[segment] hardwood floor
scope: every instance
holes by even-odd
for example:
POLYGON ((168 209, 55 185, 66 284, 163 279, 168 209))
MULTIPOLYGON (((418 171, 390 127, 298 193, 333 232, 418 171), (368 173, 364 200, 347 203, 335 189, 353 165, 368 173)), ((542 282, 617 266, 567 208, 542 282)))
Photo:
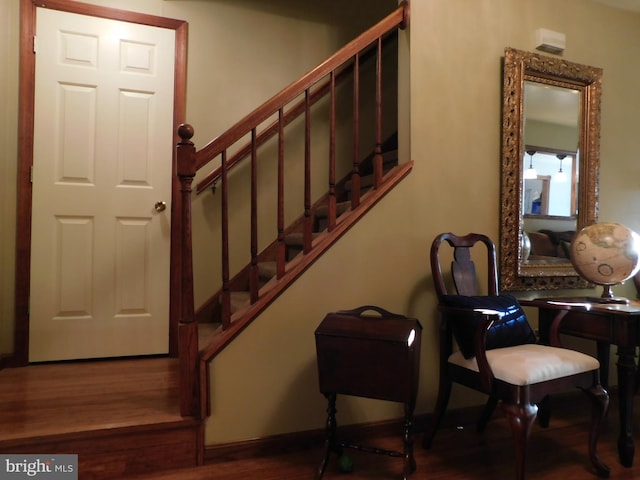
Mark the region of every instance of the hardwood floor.
POLYGON ((144 359, 41 364, 23 368, 3 369, 0 373, 0 423, 3 427, 0 440, 4 441, 46 435, 78 432, 104 427, 106 422, 111 428, 181 420, 178 409, 177 386, 178 364, 173 359, 144 359), (123 405, 130 406, 124 410, 123 405))
MULTIPOLYGON (((514 478, 511 435, 505 421, 497 415, 490 423, 485 434, 477 434, 473 424, 444 426, 436 435, 433 448, 428 451, 420 447, 421 435, 415 435, 415 451, 417 470, 409 478, 436 480, 501 480, 514 478)), ((599 478, 591 471, 587 455, 587 446, 589 406, 586 397, 578 392, 554 402, 550 428, 544 429, 536 424, 531 435, 527 469, 528 480, 581 480, 599 478)), ((239 479, 274 480, 302 480, 313 479, 322 454, 322 448, 318 446, 298 452, 264 457, 222 461, 191 469, 132 478, 139 480, 216 480, 239 479)), ((354 459, 354 471, 349 474, 339 473, 335 456, 330 462, 323 478, 329 480, 398 479, 402 478, 402 460, 395 458, 349 450, 348 454, 354 459)), ((616 398, 612 395, 611 409, 601 435, 599 450, 600 457, 611 467, 611 479, 618 480, 640 479, 640 463, 631 468, 622 467, 617 460, 617 417, 616 398)), ((384 437, 365 440, 367 444, 394 450, 401 449, 400 435, 396 437, 384 437)))
POLYGON ((164 469, 198 465, 197 457, 202 440, 202 422, 180 417, 178 402, 178 360, 165 358, 140 359, 42 364, 0 371, 0 454, 43 454, 70 453, 78 455, 78 469, 82 480, 121 479, 133 472, 141 473, 164 469))
MULTIPOLYGON (((313 479, 322 455, 321 440, 286 436, 277 449, 265 448, 262 444, 244 448, 209 449, 205 457, 209 463, 200 467, 191 467, 200 439, 194 431, 198 426, 186 425, 185 433, 177 429, 184 425, 177 408, 176 362, 170 359, 129 360, 43 365, 21 369, 0 370, 0 453, 42 453, 45 444, 48 453, 59 453, 48 448, 70 449, 67 453, 80 452, 80 480, 104 479, 161 480, 292 480, 313 479), (156 447, 143 461, 136 448, 156 443, 156 447), (289 452, 269 455, 254 454, 266 450, 289 452), (159 472, 148 473, 150 466, 159 472), (117 437, 113 431, 123 432, 117 437)), ((430 451, 421 448, 421 433, 414 435, 417 470, 410 478, 436 480, 502 480, 514 477, 511 436, 505 421, 497 413, 482 436, 476 433, 473 423, 464 418, 476 418, 477 412, 450 412, 430 451)), ((578 392, 553 399, 551 426, 546 430, 536 425, 531 436, 527 469, 528 480, 571 480, 596 479, 587 458, 587 429, 589 405, 583 394, 578 392)), ((331 458, 323 479, 400 479, 402 468, 401 459, 351 450, 346 450, 354 460, 354 471, 350 474, 339 473, 335 456, 331 458)), ((600 457, 611 467, 611 480, 640 479, 640 452, 633 468, 623 468, 617 460, 617 396, 613 391, 610 411, 603 429, 599 446, 600 457)), ((352 440, 372 446, 393 450, 402 449, 399 426, 397 434, 352 440)), ((640 444, 640 417, 635 421, 636 439, 640 444)), ((640 404, 634 409, 640 416, 640 404)))

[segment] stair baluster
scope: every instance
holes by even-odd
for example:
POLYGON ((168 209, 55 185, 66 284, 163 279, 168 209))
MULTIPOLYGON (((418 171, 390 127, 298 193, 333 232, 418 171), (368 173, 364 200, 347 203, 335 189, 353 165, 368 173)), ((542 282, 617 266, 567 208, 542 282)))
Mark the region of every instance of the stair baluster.
POLYGON ((378 188, 382 182, 383 172, 382 143, 382 39, 378 37, 377 44, 376 73, 376 128, 374 166, 374 188, 378 188))
POLYGON ((328 218, 327 232, 331 232, 335 229, 336 223, 336 136, 336 112, 335 71, 330 71, 330 111, 329 148, 329 163, 328 218))
POLYGON ((258 258, 258 243, 257 220, 257 210, 258 206, 257 199, 257 156, 256 133, 255 126, 251 131, 251 248, 251 262, 249 283, 250 293, 250 299, 251 303, 255 303, 258 299, 259 295, 259 281, 258 258))
POLYGON ((230 277, 229 240, 229 218, 228 185, 227 151, 226 149, 221 152, 221 165, 222 169, 221 178, 221 222, 222 244, 222 256, 221 260, 222 270, 222 294, 221 299, 222 305, 221 321, 223 330, 228 328, 231 322, 231 293, 229 281, 230 277))
POLYGON ((284 131, 283 108, 279 108, 278 113, 278 178, 277 220, 278 241, 277 256, 277 278, 281 279, 285 273, 286 255, 286 248, 284 232, 284 143, 284 131))
POLYGON ((305 89, 305 133, 304 160, 305 164, 304 171, 304 214, 303 237, 303 252, 306 254, 310 252, 312 246, 313 218, 311 214, 311 99, 309 89, 305 89))
POLYGON ((360 205, 360 192, 361 188, 360 179, 360 54, 358 53, 354 56, 353 79, 353 168, 351 178, 352 185, 351 208, 354 209, 360 205))

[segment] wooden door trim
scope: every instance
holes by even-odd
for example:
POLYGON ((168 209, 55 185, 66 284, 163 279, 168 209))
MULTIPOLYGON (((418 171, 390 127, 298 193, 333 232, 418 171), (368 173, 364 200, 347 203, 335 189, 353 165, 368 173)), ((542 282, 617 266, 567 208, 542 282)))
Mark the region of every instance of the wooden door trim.
MULTIPOLYGON (((36 8, 46 8, 96 17, 175 30, 174 113, 173 117, 174 145, 178 142, 177 127, 185 122, 187 46, 188 24, 184 21, 82 3, 70 0, 21 0, 20 11, 20 28, 19 93, 17 194, 15 304, 14 352, 12 356, 3 359, 5 365, 19 366, 28 364, 29 344, 29 298, 30 294, 32 197, 31 172, 33 161, 35 87, 35 56, 33 52, 33 40, 36 29, 36 8)), ((180 308, 179 242, 180 226, 174 213, 180 211, 179 183, 177 179, 175 153, 174 148, 172 166, 172 202, 170 284, 170 311, 169 354, 176 357, 178 351, 177 333, 180 308)))

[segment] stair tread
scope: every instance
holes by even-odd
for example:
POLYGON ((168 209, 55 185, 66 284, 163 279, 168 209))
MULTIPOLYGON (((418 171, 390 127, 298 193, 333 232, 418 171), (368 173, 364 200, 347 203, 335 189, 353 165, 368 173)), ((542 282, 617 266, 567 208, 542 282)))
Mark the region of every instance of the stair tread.
MULTIPOLYGON (((372 174, 364 175, 360 177, 360 188, 369 188, 373 185, 375 176, 372 172, 372 174)), ((345 186, 344 187, 345 191, 351 191, 353 182, 350 178, 349 180, 345 182, 345 186)), ((383 169, 384 174, 385 174, 394 167, 396 166, 396 163, 392 163, 394 164, 385 165, 383 169)))
POLYGON ((267 279, 272 277, 276 275, 277 269, 277 262, 273 261, 267 261, 263 262, 258 262, 258 269, 260 278, 267 279))
POLYGON ((230 295, 231 313, 239 310, 248 304, 250 300, 250 295, 248 291, 230 291, 230 295))
POLYGON ((159 424, 181 421, 180 411, 172 400, 177 398, 179 371, 178 359, 166 358, 152 358, 130 359, 119 359, 82 363, 42 364, 0 371, 0 395, 8 405, 19 405, 20 415, 9 409, 0 413, 0 419, 4 428, 0 445, 7 446, 22 439, 39 439, 64 435, 77 435, 109 429, 138 427, 142 423, 159 424), (133 397, 145 398, 151 403, 138 405, 123 403, 120 399, 133 397), (59 418, 50 414, 52 407, 73 414, 59 418), (97 414, 108 406, 110 416, 108 420, 97 414), (78 402, 78 398, 83 396, 95 400, 90 402, 78 402), (121 372, 126 372, 125 381, 121 372))
MULTIPOLYGON (((383 166, 388 166, 397 163, 399 155, 398 154, 398 149, 388 150, 381 153, 383 166)), ((372 163, 374 156, 372 153, 372 156, 367 159, 366 169, 372 169, 372 163)), ((367 173, 369 172, 364 172, 367 173)))
MULTIPOLYGON (((374 182, 374 174, 364 176, 360 177, 360 188, 368 188, 372 186, 374 182)), ((345 191, 351 191, 353 187, 353 182, 352 180, 348 180, 345 184, 345 191)))
MULTIPOLYGON (((304 239, 304 234, 301 232, 293 232, 285 236, 285 244, 288 246, 302 246, 304 239)), ((312 232, 312 239, 315 238, 321 234, 321 232, 312 232)))
MULTIPOLYGON (((324 218, 328 217, 329 206, 327 204, 323 204, 316 208, 314 214, 316 218, 324 218)), ((342 202, 336 202, 336 215, 338 216, 347 211, 351 206, 351 201, 344 201, 342 202)))
POLYGON ((0 371, 0 396, 7 407, 0 410, 0 422, 3 427, 0 443, 3 452, 46 452, 50 454, 78 453, 78 470, 82 472, 80 478, 109 479, 147 475, 166 469, 177 469, 196 466, 195 454, 201 430, 200 421, 180 415, 179 397, 180 385, 180 363, 178 358, 157 357, 153 358, 125 358, 92 361, 34 364, 18 368, 8 368, 0 371), (171 457, 162 462, 156 460, 168 451, 172 452, 171 457), (120 475, 121 467, 126 465, 126 475, 120 475))
MULTIPOLYGON (((250 301, 250 293, 248 290, 230 291, 230 308, 232 313, 233 313, 249 305, 250 301)), ((274 261, 266 261, 264 262, 258 262, 258 269, 260 278, 267 280, 275 276, 277 272, 277 263, 274 261)))

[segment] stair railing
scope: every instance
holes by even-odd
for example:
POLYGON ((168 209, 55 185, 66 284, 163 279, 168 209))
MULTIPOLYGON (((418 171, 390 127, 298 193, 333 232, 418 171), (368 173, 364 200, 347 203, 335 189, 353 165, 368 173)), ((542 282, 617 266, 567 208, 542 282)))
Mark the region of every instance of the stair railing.
POLYGON ((196 173, 216 158, 220 158, 220 165, 197 186, 199 191, 219 179, 221 185, 222 283, 221 306, 221 321, 223 330, 231 325, 231 292, 230 288, 228 170, 245 157, 250 156, 251 197, 249 290, 251 304, 259 297, 257 214, 257 148, 273 135, 277 135, 277 225, 276 276, 279 280, 285 273, 286 261, 284 191, 284 128, 296 115, 304 115, 304 191, 303 252, 307 253, 312 249, 311 174, 311 105, 324 95, 329 97, 329 137, 328 214, 327 229, 330 233, 336 226, 336 84, 348 69, 353 69, 353 167, 351 178, 353 184, 352 209, 359 205, 360 160, 359 155, 360 65, 362 57, 374 46, 376 59, 375 80, 375 139, 373 169, 373 188, 377 188, 383 180, 382 141, 382 49, 384 39, 391 33, 405 27, 408 19, 408 4, 405 0, 394 12, 343 47, 321 64, 281 91, 198 151, 191 140, 195 130, 189 125, 181 125, 178 131, 180 141, 177 146, 178 175, 181 187, 180 205, 174 210, 181 215, 177 220, 181 232, 180 259, 179 271, 182 282, 179 329, 181 372, 181 413, 186 416, 202 416, 206 413, 202 404, 199 376, 205 375, 198 361, 198 335, 194 312, 191 207, 192 183, 196 173), (274 116, 278 117, 269 128, 258 134, 257 127, 274 116), (235 145, 249 134, 252 139, 243 148, 235 145), (300 97, 304 98, 285 113, 285 107, 300 97), (229 149, 237 148, 236 153, 229 159, 229 149))

